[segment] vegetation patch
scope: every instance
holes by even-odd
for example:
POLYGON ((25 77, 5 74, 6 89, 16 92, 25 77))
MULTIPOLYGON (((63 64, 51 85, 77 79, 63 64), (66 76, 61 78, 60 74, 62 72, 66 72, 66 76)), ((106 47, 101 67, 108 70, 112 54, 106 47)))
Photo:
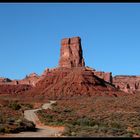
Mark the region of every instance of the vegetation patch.
POLYGON ((0 109, 0 134, 9 133, 17 133, 23 131, 34 131, 35 129, 35 124, 32 122, 25 119, 24 120, 24 116, 23 111, 27 109, 31 109, 33 107, 32 104, 26 103, 21 103, 16 100, 8 100, 7 102, 6 100, 7 106, 4 102, 4 104, 1 104, 0 109))
POLYGON ((140 135, 140 121, 139 112, 133 113, 131 113, 135 107, 140 105, 138 104, 133 105, 130 100, 129 105, 129 106, 124 98, 130 98, 126 96, 127 97, 121 97, 117 98, 111 97, 95 97, 97 98, 91 97, 90 98, 86 97, 77 99, 65 100, 60 100, 54 105, 53 106, 51 111, 51 109, 41 110, 37 112, 38 115, 40 119, 44 124, 49 125, 61 125, 65 126, 65 130, 63 133, 64 136, 82 136, 91 137, 89 136, 98 137, 132 137, 135 135, 140 135))

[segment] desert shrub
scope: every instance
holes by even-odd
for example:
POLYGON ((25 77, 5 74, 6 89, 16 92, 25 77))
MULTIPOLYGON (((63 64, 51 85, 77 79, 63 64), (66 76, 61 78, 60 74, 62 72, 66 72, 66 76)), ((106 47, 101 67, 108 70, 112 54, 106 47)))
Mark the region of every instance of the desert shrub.
POLYGON ((75 125, 79 125, 86 126, 94 126, 95 124, 94 120, 90 119, 86 117, 82 118, 80 118, 76 120, 74 120, 76 121, 72 123, 75 125))
POLYGON ((46 124, 46 119, 45 114, 43 110, 39 110, 35 113, 38 115, 39 119, 41 122, 46 124))
POLYGON ((8 106, 14 110, 18 110, 22 107, 21 106, 18 102, 11 102, 11 104, 10 102, 8 106))
POLYGON ((25 123, 24 121, 24 125, 27 130, 31 130, 35 128, 35 124, 34 123, 30 121, 26 121, 25 123))
POLYGON ((4 133, 5 132, 5 128, 1 123, 0 128, 0 133, 4 133))
POLYGON ((71 135, 71 131, 73 127, 73 125, 71 124, 65 124, 65 128, 62 134, 63 135, 64 135, 67 136, 65 135, 70 136, 71 135))
POLYGON ((114 121, 110 123, 110 126, 113 128, 117 128, 118 129, 122 128, 121 124, 119 122, 115 121, 114 121))
POLYGON ((5 126, 5 133, 10 133, 11 132, 11 128, 7 126, 6 128, 5 126))
POLYGON ((3 118, 1 113, 0 116, 0 124, 3 122, 3 118))
MULTIPOLYGON (((65 124, 64 121, 59 121, 55 122, 51 121, 50 120, 49 125, 57 126, 61 126, 65 124)), ((48 125, 48 123, 45 124, 48 125)))
POLYGON ((16 122, 17 127, 16 130, 17 131, 27 131, 28 129, 28 131, 36 129, 35 128, 35 124, 31 121, 29 121, 25 119, 18 119, 16 122))
POLYGON ((24 108, 24 110, 29 109, 33 109, 33 105, 28 103, 26 104, 22 104, 22 108, 24 108))
POLYGON ((71 132, 71 136, 76 136, 76 132, 71 132))
MULTIPOLYGON (((46 119, 48 114, 46 113, 45 112, 43 109, 42 110, 38 110, 37 113, 38 114, 42 117, 40 118, 46 119)), ((49 117, 48 116, 48 118, 49 118, 49 117)))
POLYGON ((19 122, 20 124, 20 126, 25 126, 30 127, 31 126, 35 126, 33 122, 31 121, 25 120, 27 119, 23 119, 19 122))
POLYGON ((104 126, 100 126, 102 127, 99 127, 99 131, 106 133, 108 131, 108 127, 104 126))
POLYGON ((98 130, 99 129, 99 125, 95 124, 97 125, 95 125, 92 127, 94 130, 98 130))
POLYGON ((138 135, 140 135, 140 129, 138 128, 136 129, 135 129, 134 133, 138 135))
POLYGON ((53 115, 49 114, 46 114, 46 118, 49 119, 51 119, 52 121, 53 115))
POLYGON ((6 120, 8 124, 12 125, 15 121, 15 118, 11 117, 10 118, 6 118, 8 119, 6 120))
POLYGON ((56 102, 52 104, 52 108, 53 107, 57 106, 58 103, 56 102))
POLYGON ((49 114, 47 114, 46 113, 45 118, 47 121, 48 122, 52 122, 53 120, 53 115, 49 114))
POLYGON ((66 108, 62 111, 65 112, 72 112, 72 109, 68 108, 66 108))
POLYGON ((132 137, 133 135, 133 133, 129 132, 127 133, 122 135, 122 137, 132 137))
POLYGON ((53 110, 54 112, 61 113, 62 111, 62 109, 58 107, 54 107, 53 110))

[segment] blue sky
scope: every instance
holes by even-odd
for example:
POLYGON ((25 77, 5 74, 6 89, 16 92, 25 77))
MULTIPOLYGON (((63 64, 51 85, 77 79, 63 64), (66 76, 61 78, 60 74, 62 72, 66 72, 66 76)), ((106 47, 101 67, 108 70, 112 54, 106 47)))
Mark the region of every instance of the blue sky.
POLYGON ((60 42, 62 38, 80 36, 82 41, 83 54, 85 59, 86 66, 89 66, 99 71, 112 72, 113 75, 140 75, 140 66, 139 62, 140 58, 140 4, 135 3, 64 3, 41 3, 21 4, 23 3, 3 4, 1 2, 0 7, 0 77, 7 77, 13 79, 21 79, 30 73, 35 72, 40 75, 44 70, 46 68, 52 68, 58 66, 58 64, 60 53, 60 42))

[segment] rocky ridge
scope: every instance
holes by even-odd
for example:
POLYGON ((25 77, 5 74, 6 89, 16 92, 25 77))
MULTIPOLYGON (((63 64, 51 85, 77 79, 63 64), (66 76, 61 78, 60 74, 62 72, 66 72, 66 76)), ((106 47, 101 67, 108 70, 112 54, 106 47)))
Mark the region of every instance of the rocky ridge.
POLYGON ((139 91, 140 91, 140 76, 136 76, 122 75, 117 75, 119 76, 114 76, 113 79, 113 83, 116 87, 117 88, 125 92, 130 93, 135 93, 139 91))

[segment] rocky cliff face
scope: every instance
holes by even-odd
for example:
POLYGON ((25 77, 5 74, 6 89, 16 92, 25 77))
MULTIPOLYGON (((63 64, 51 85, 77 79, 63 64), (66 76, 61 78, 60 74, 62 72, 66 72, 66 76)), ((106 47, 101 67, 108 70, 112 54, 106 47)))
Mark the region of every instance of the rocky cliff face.
POLYGON ((112 83, 112 73, 110 72, 105 72, 99 71, 95 71, 94 74, 104 80, 110 83, 112 83))
POLYGON ((86 70, 91 70, 94 74, 95 75, 100 78, 107 82, 111 83, 112 85, 112 73, 111 72, 97 71, 96 70, 89 67, 86 67, 86 70))
POLYGON ((119 89, 125 92, 132 93, 136 93, 134 92, 140 91, 140 76, 127 76, 129 75, 121 76, 122 75, 113 77, 113 84, 119 89))
POLYGON ((71 38, 68 38, 62 39, 61 44, 61 50, 60 55, 59 66, 62 67, 72 68, 73 67, 83 67, 85 66, 85 62, 84 61, 82 49, 81 45, 81 41, 80 37, 75 37, 71 38))

